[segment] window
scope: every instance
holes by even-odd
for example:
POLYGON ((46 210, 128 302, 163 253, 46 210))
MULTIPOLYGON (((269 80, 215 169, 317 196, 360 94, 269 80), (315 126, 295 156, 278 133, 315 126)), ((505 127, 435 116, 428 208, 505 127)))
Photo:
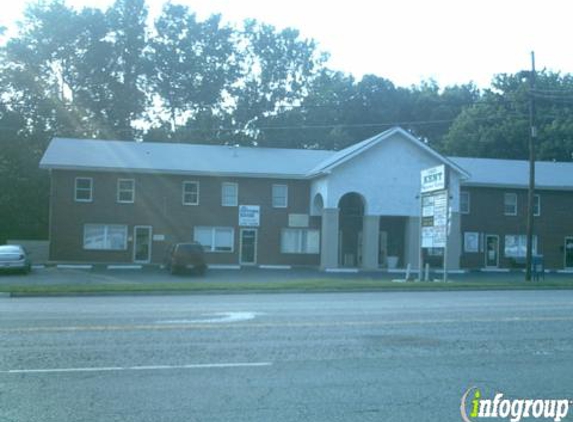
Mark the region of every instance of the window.
POLYGON ((460 194, 460 213, 465 214, 469 214, 470 212, 470 196, 469 192, 465 191, 461 191, 460 194))
POLYGON ((233 252, 234 240, 234 229, 231 227, 215 227, 199 226, 194 228, 194 240, 202 245, 206 252, 233 252))
POLYGON ((184 181, 182 185, 182 201, 183 205, 199 205, 199 182, 189 181, 184 181))
POLYGON ((224 182, 222 185, 222 206, 238 206, 238 184, 234 183, 224 182))
POLYGON ((469 253, 475 253, 479 252, 480 238, 480 236, 478 232, 465 232, 464 235, 464 252, 469 253))
MULTIPOLYGON (((505 247, 504 252, 506 257, 516 258, 521 257, 525 257, 527 249, 527 235, 505 235, 505 247)), ((534 235, 532 241, 532 252, 534 255, 537 254, 537 236, 534 235)))
POLYGON ((286 208, 288 205, 288 186, 284 185, 272 184, 272 206, 275 208, 286 208))
POLYGON ((75 202, 91 202, 93 198, 93 178, 75 178, 75 202))
POLYGON ((533 206, 533 210, 534 216, 540 216, 541 208, 541 206, 540 195, 536 194, 534 196, 533 206))
POLYGON ((89 250, 127 250, 127 225, 121 225, 91 224, 86 224, 84 227, 84 235, 83 248, 89 250))
POLYGON ((504 196, 504 214, 507 215, 517 215, 517 194, 515 193, 505 193, 504 196))
POLYGON ((135 179, 118 179, 117 186, 117 203, 133 203, 135 198, 135 179))
POLYGON ((281 252, 284 253, 309 254, 319 254, 320 235, 319 230, 299 229, 294 229, 290 228, 288 229, 283 229, 281 235, 281 252))

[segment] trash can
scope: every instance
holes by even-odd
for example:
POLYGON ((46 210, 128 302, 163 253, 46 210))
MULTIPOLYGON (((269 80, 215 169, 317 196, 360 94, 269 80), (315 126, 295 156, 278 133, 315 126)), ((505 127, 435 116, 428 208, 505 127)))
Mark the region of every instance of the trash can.
POLYGON ((533 256, 532 257, 532 266, 531 271, 532 279, 535 281, 539 281, 540 278, 544 278, 545 272, 543 255, 535 255, 533 256))

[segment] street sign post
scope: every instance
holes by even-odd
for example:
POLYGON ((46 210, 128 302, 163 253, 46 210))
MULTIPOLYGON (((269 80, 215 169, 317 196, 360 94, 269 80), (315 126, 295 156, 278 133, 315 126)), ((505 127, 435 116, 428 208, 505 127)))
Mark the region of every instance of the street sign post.
POLYGON ((423 248, 443 248, 443 261, 444 281, 447 281, 447 274, 449 215, 449 193, 447 179, 448 176, 445 165, 441 165, 427 169, 421 171, 420 208, 420 227, 419 280, 422 281, 423 259, 423 248))

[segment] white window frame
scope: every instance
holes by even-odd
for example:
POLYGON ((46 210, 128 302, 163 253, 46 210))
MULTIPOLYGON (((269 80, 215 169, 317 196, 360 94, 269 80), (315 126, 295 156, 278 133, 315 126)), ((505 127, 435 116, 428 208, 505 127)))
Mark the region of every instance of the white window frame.
POLYGON ((284 184, 273 184, 272 186, 271 199, 272 207, 275 208, 287 208, 288 206, 288 185, 284 184), (281 196, 275 195, 275 189, 280 189, 278 188, 283 189, 284 187, 284 204, 280 204, 276 202, 275 203, 275 199, 283 199, 283 196, 281 196))
POLYGON ((480 236, 479 232, 464 232, 464 253, 479 253, 481 248, 480 247, 480 236))
POLYGON ((93 178, 91 177, 77 177, 75 178, 74 187, 74 198, 75 202, 93 202, 93 178), (88 180, 90 184, 89 190, 86 188, 78 188, 78 181, 80 181, 81 180, 88 180), (84 192, 89 191, 89 199, 86 199, 78 198, 78 191, 80 191, 84 192))
POLYGON ((238 206, 238 189, 239 191, 238 183, 234 182, 223 182, 221 186, 221 205, 227 207, 234 207, 238 206), (234 200, 230 202, 226 202, 225 188, 227 187, 232 187, 235 189, 235 193, 232 199, 234 200))
MULTIPOLYGON (((527 251, 527 235, 522 235, 508 234, 504 236, 504 256, 507 258, 525 258, 527 251), (509 236, 510 237, 516 238, 517 244, 517 253, 515 254, 513 253, 507 254, 508 240, 509 236), (523 251, 523 253, 519 252, 523 251)), ((533 235, 532 242, 532 255, 536 255, 538 248, 538 239, 536 235, 533 235)))
POLYGON ((320 230, 316 229, 298 228, 283 228, 281 231, 280 245, 280 249, 282 254, 320 254, 320 230), (294 251, 285 250, 284 243, 284 237, 286 232, 297 233, 297 244, 294 251), (310 233, 318 237, 317 243, 315 249, 309 250, 309 246, 308 241, 310 233))
POLYGON ((538 194, 534 194, 533 210, 533 214, 535 217, 539 217, 541 214, 541 196, 538 194))
POLYGON ((83 250, 102 251, 123 251, 127 250, 128 236, 128 226, 120 224, 106 224, 91 223, 87 224, 84 224, 83 237, 83 250), (86 247, 86 235, 88 231, 88 228, 95 228, 93 227, 103 228, 103 247, 86 247), (124 235, 123 244, 119 247, 111 247, 110 230, 113 227, 117 229, 122 229, 124 235), (109 248, 105 246, 109 244, 109 248))
POLYGON ((124 178, 118 178, 117 183, 117 203, 134 203, 135 201, 135 179, 131 178, 132 179, 124 178), (130 193, 131 195, 131 200, 122 200, 121 198, 121 194, 124 193, 130 193), (131 182, 131 188, 129 189, 125 189, 121 188, 122 181, 123 182, 131 182))
POLYGON ((470 192, 466 191, 460 191, 460 213, 463 214, 470 214, 471 206, 471 199, 470 192), (467 209, 462 208, 462 204, 464 204, 464 201, 462 201, 462 197, 466 198, 465 204, 467 205, 467 209))
POLYGON ((194 241, 199 241, 196 236, 198 230, 210 230, 211 240, 210 245, 203 245, 205 252, 210 253, 234 253, 235 235, 235 230, 233 227, 213 226, 195 226, 193 236, 194 241), (217 247, 219 247, 215 244, 216 238, 216 234, 221 231, 231 231, 231 241, 230 250, 218 250, 217 247))
POLYGON ((199 205, 200 186, 198 181, 183 181, 182 184, 182 203, 183 205, 194 206, 199 205), (187 186, 195 186, 196 192, 196 201, 186 201, 186 195, 194 195, 194 192, 187 192, 186 189, 187 186))
POLYGON ((504 193, 504 215, 509 216, 517 216, 518 201, 517 197, 517 193, 511 192, 508 192, 504 193), (514 211, 512 212, 508 212, 507 207, 513 204, 507 202, 509 198, 514 198, 513 203, 514 211))

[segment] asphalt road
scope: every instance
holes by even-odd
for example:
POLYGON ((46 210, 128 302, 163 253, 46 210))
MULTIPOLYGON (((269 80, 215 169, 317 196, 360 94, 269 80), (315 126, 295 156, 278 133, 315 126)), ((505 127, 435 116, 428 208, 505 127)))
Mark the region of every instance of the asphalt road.
POLYGON ((460 421, 460 397, 469 387, 478 386, 484 391, 501 391, 508 397, 573 399, 573 291, 523 292, 464 292, 241 295, 137 297, 41 298, 13 299, 0 297, 0 422, 134 421, 460 421))

